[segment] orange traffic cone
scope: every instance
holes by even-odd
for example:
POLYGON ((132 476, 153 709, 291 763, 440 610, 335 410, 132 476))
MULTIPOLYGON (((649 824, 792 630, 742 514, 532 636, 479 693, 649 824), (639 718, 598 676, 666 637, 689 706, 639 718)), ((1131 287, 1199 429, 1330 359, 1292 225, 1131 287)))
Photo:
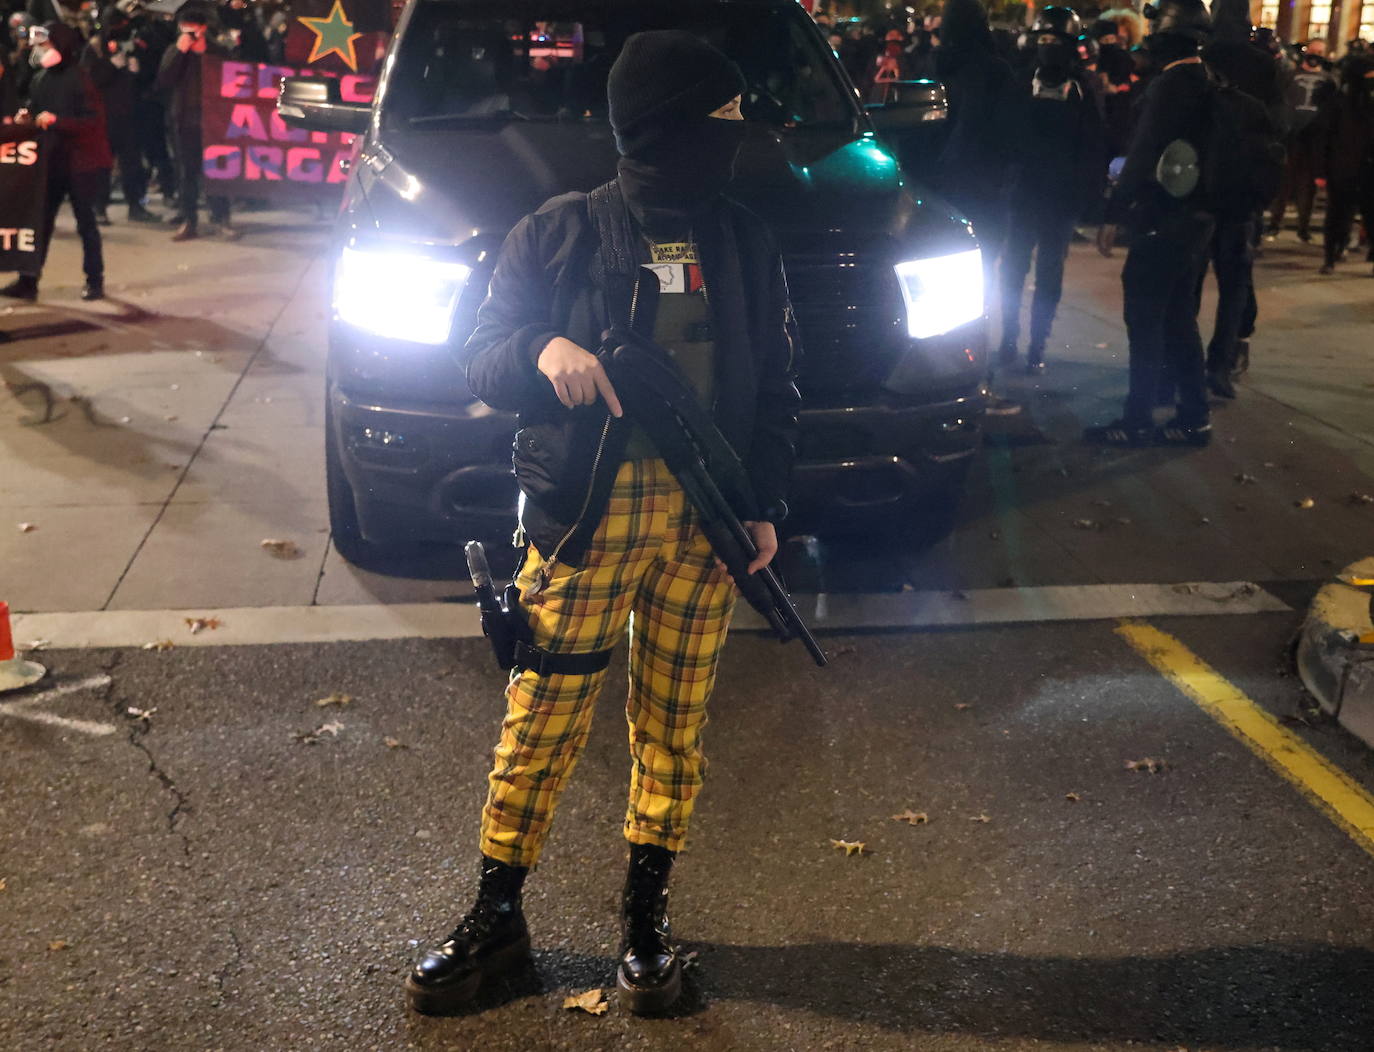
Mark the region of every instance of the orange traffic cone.
POLYGON ((36 683, 46 675, 47 670, 43 665, 17 657, 14 649, 8 605, 0 600, 0 693, 11 691, 36 683))

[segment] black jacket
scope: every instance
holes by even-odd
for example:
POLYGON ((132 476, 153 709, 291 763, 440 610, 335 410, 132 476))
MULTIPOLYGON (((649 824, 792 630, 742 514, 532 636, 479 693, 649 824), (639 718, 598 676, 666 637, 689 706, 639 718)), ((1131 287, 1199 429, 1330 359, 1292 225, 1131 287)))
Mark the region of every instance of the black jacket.
MULTIPOLYGON (((559 402, 550 383, 536 368, 539 354, 558 335, 595 352, 608 325, 630 321, 634 266, 605 258, 599 226, 626 232, 632 227, 616 182, 590 194, 572 193, 554 198, 516 225, 504 242, 474 332, 461 354, 471 392, 491 407, 520 414, 514 449, 515 473, 522 492, 521 526, 542 556, 578 566, 604 511, 629 436, 628 421, 612 418, 602 402, 569 410, 559 402)), ((779 522, 784 517, 797 436, 800 396, 795 383, 800 351, 780 255, 763 222, 742 206, 723 200, 695 230, 711 311, 716 346, 715 423, 743 459, 759 504, 753 517, 779 522)), ((623 234, 613 255, 624 261, 649 262, 642 239, 623 234)), ((636 331, 647 331, 646 318, 634 318, 636 331)))
POLYGON ((1078 214, 1100 197, 1106 174, 1104 122, 1101 101, 1086 74, 1074 73, 1061 87, 1044 89, 1038 96, 1033 93, 1034 87, 1024 95, 1016 127, 1015 161, 1012 167, 1012 198, 1015 208, 1051 208, 1060 213, 1078 214))
POLYGON ((156 83, 158 89, 169 98, 169 125, 178 141, 199 142, 201 128, 201 103, 203 57, 226 57, 226 51, 214 41, 208 41, 204 54, 192 50, 181 51, 174 44, 166 49, 161 60, 156 83))

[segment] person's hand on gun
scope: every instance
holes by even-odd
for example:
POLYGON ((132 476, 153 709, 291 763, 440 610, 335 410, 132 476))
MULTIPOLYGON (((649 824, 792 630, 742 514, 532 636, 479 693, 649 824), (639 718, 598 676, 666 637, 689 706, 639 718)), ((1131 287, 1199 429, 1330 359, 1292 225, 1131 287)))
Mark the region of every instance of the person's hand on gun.
POLYGON ((550 381, 559 400, 570 409, 580 405, 592 405, 601 397, 614 417, 621 417, 624 411, 600 360, 596 356, 564 337, 555 337, 545 347, 537 360, 537 369, 550 381))
MULTIPOLYGON (((745 521, 741 524, 746 528, 754 542, 758 554, 748 567, 747 572, 751 575, 769 564, 778 551, 778 541, 774 524, 766 521, 745 521)), ((716 566, 722 570, 727 570, 726 565, 719 557, 715 557, 716 566)))

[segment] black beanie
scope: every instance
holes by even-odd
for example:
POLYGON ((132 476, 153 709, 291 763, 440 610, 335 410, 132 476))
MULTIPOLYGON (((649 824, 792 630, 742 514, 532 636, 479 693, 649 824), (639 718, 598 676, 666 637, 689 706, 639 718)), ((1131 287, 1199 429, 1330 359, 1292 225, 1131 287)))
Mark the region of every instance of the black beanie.
POLYGON ((609 115, 620 154, 633 157, 667 134, 676 122, 705 117, 745 91, 745 80, 737 65, 719 50, 687 30, 668 30, 637 33, 628 38, 608 77, 609 115))

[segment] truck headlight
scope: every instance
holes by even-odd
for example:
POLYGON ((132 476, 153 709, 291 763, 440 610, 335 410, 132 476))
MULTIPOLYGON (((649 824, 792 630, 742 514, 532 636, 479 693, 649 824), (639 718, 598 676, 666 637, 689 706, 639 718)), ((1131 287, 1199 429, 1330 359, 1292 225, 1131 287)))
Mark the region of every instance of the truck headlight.
POLYGON ((436 345, 449 340, 455 308, 473 269, 463 264, 401 251, 365 250, 345 247, 338 262, 334 275, 333 309, 341 320, 359 329, 393 339, 436 345))
POLYGON ((936 336, 979 319, 984 314, 984 275, 980 249, 973 249, 955 254, 897 263, 895 269, 906 306, 909 336, 919 339, 936 336))

